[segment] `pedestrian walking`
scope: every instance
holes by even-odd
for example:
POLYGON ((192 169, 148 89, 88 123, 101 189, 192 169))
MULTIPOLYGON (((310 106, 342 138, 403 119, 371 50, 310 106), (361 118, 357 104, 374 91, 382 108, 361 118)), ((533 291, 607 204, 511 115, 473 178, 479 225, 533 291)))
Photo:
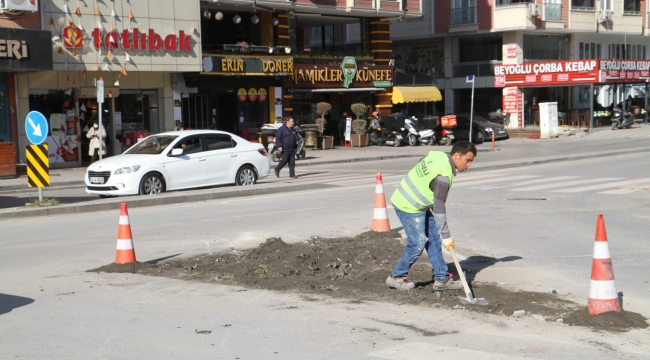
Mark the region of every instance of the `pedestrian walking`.
POLYGON ((345 141, 346 130, 348 114, 346 111, 344 111, 338 125, 339 125, 340 145, 343 145, 345 141))
POLYGON ((276 135, 276 143, 281 154, 281 160, 275 169, 275 174, 278 178, 280 170, 288 163, 289 167, 290 178, 298 178, 295 174, 295 155, 297 151, 295 130, 293 129, 294 123, 294 119, 290 117, 287 117, 285 123, 278 128, 276 135))
POLYGON ((101 131, 98 122, 99 121, 93 121, 93 127, 91 127, 86 135, 89 140, 90 138, 89 149, 89 154, 91 157, 91 163, 94 163, 98 158, 100 150, 102 155, 106 155, 106 145, 105 141, 106 137, 106 132, 102 124, 101 131), (101 145, 99 138, 101 132, 101 145))
POLYGON ((440 151, 432 151, 425 157, 407 174, 391 197, 391 202, 407 236, 407 244, 403 253, 386 282, 389 287, 401 290, 406 290, 414 288, 415 284, 408 280, 408 273, 411 267, 418 259, 422 252, 426 249, 432 268, 434 290, 454 290, 461 289, 462 285, 454 281, 448 271, 448 267, 442 255, 442 245, 448 250, 455 245, 447 224, 446 205, 447 196, 457 172, 463 172, 469 168, 477 153, 476 147, 468 141, 459 141, 453 146, 449 155, 440 151))

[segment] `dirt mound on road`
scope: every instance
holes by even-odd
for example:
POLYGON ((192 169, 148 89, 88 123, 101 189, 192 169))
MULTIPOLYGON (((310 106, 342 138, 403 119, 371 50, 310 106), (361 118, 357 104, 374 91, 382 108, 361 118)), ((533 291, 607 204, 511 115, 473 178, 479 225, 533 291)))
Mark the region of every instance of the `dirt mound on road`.
MULTIPOLYGON (((432 291, 431 267, 426 256, 422 256, 411 269, 410 279, 417 281, 416 288, 410 291, 400 291, 388 288, 384 282, 401 255, 404 245, 399 233, 381 233, 367 232, 352 238, 321 239, 316 237, 303 243, 288 245, 279 238, 271 238, 256 248, 244 251, 232 251, 194 256, 190 258, 170 260, 156 264, 140 263, 124 265, 113 264, 89 271, 100 272, 135 273, 186 280, 226 284, 305 294, 325 294, 331 296, 350 299, 355 302, 374 301, 460 309, 511 316, 516 312, 547 321, 562 321, 571 325, 591 327, 599 330, 624 331, 634 328, 644 328, 649 325, 641 315, 634 313, 607 314, 607 320, 589 315, 584 308, 572 302, 561 299, 556 293, 540 293, 513 291, 491 284, 472 282, 473 296, 487 298, 489 306, 463 306, 457 296, 465 296, 463 291, 432 291)), ((472 257, 462 263, 463 268, 467 265, 469 279, 473 279, 476 272, 499 261, 511 261, 517 257, 507 260, 484 257, 472 257)), ((455 267, 451 263, 449 272, 456 273, 455 267)))

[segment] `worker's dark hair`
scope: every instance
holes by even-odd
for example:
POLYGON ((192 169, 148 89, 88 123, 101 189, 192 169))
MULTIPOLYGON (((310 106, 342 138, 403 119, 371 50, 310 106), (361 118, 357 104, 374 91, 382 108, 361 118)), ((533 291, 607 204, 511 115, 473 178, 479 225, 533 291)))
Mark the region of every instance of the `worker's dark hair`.
POLYGON ((470 142, 465 140, 461 140, 461 141, 456 142, 453 146, 450 153, 452 156, 457 153, 460 153, 461 156, 463 156, 469 152, 473 153, 475 157, 477 154, 477 150, 474 144, 470 142))

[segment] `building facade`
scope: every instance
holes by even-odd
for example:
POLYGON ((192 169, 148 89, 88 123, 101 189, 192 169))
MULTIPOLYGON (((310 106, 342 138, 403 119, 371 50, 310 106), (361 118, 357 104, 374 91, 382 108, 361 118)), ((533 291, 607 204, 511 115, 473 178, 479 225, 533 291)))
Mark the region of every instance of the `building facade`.
POLYGON ((499 84, 495 79, 495 69, 502 65, 549 63, 565 61, 595 59, 611 59, 635 61, 650 59, 650 35, 648 19, 648 2, 641 0, 535 0, 531 1, 493 0, 478 2, 470 0, 428 1, 423 9, 424 17, 394 24, 392 39, 395 44, 395 68, 432 77, 444 94, 444 106, 439 107, 446 113, 468 113, 470 108, 471 84, 466 82, 466 76, 475 75, 474 109, 478 113, 487 114, 498 110, 512 112, 509 127, 513 128, 536 124, 539 115, 535 113, 540 102, 557 102, 559 111, 566 114, 587 110, 592 106, 606 108, 621 101, 628 96, 645 96, 645 80, 641 74, 633 81, 600 75, 592 81, 579 84, 556 81, 560 73, 554 73, 552 83, 548 73, 543 83, 541 76, 521 84, 499 84), (594 93, 589 93, 591 85, 595 85, 594 93))

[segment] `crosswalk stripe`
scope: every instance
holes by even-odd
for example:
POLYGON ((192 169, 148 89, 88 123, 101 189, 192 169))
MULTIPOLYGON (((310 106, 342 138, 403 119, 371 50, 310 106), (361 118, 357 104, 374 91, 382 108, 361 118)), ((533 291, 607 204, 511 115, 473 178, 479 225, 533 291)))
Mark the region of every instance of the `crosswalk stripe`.
POLYGON ((552 191, 552 192, 571 193, 581 192, 600 189, 610 188, 614 188, 619 187, 625 185, 630 185, 644 183, 650 181, 650 179, 647 178, 643 179, 639 179, 603 184, 575 188, 559 190, 552 191))
POLYGON ((510 191, 530 191, 547 189, 577 185, 588 184, 608 181, 621 180, 621 178, 598 178, 594 179, 587 179, 576 181, 566 182, 562 182, 551 184, 540 185, 521 188, 515 189, 510 189, 510 191))
POLYGON ((614 194, 618 195, 623 194, 627 194, 637 191, 634 189, 627 188, 625 189, 620 189, 607 191, 603 192, 599 192, 599 194, 614 194))
POLYGON ((465 180, 472 180, 478 178, 485 178, 489 177, 502 176, 507 174, 502 170, 500 171, 494 171, 484 172, 484 171, 472 173, 457 173, 455 177, 456 181, 465 180))
POLYGON ((546 182, 556 181, 560 181, 572 179, 579 178, 578 176, 559 176, 561 177, 556 177, 546 178, 534 180, 527 181, 511 184, 516 186, 525 185, 531 185, 546 182))
POLYGON ((453 187, 473 186, 487 184, 485 183, 503 182, 507 182, 515 180, 520 180, 541 177, 538 175, 522 175, 518 176, 510 176, 502 177, 491 179, 478 179, 471 181, 462 182, 453 184, 453 187))

